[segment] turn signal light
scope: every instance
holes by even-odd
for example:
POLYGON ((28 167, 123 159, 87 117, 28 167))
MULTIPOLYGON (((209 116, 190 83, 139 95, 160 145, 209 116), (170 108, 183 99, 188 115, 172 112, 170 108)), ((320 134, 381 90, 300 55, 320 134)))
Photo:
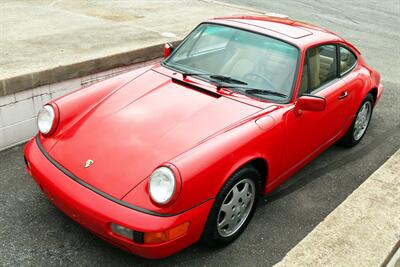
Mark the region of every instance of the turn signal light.
POLYGON ((160 232, 148 233, 144 233, 144 243, 147 244, 156 244, 166 242, 177 238, 186 234, 188 230, 189 226, 189 222, 185 222, 185 223, 179 225, 173 228, 160 232))

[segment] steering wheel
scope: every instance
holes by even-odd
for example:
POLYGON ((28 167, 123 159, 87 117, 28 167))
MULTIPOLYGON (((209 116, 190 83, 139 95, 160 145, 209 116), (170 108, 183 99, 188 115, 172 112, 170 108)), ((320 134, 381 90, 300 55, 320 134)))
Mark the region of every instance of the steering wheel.
POLYGON ((251 77, 256 77, 261 79, 266 82, 271 89, 276 90, 276 89, 270 79, 267 77, 258 73, 249 73, 244 76, 245 79, 250 79, 251 81, 251 77))

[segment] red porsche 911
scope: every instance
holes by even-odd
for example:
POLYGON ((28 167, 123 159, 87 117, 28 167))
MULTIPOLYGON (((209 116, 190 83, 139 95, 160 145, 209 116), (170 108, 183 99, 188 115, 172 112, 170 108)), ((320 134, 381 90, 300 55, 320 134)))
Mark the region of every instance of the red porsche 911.
POLYGON ((366 64, 359 51, 352 45, 334 33, 312 25, 283 18, 246 16, 211 19, 198 25, 176 49, 167 43, 164 49, 165 59, 159 64, 132 71, 82 89, 48 103, 38 114, 39 134, 27 144, 24 152, 27 170, 51 202, 81 225, 105 240, 132 253, 148 258, 161 258, 172 254, 200 240, 209 246, 220 246, 232 242, 244 231, 254 213, 258 198, 267 194, 336 141, 350 147, 360 142, 368 127, 374 107, 380 98, 383 90, 379 73, 366 64))

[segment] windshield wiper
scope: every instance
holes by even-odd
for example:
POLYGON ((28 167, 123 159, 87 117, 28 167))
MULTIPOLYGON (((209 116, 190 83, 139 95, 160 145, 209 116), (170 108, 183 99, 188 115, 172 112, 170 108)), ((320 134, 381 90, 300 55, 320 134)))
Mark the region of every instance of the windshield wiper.
MULTIPOLYGON (((185 78, 188 76, 208 76, 210 79, 232 84, 236 84, 247 85, 247 83, 243 81, 233 78, 229 76, 220 75, 216 74, 195 73, 194 73, 182 73, 184 79, 185 78)), ((220 87, 219 83, 218 85, 217 83, 217 87, 220 87)))
POLYGON ((286 98, 288 97, 288 95, 274 91, 266 89, 254 88, 248 87, 246 82, 227 76, 214 74, 200 73, 182 73, 183 78, 186 78, 188 76, 208 76, 210 79, 225 83, 234 84, 244 85, 245 86, 231 85, 226 85, 219 83, 214 83, 219 91, 222 88, 233 89, 237 88, 238 89, 245 89, 243 90, 237 90, 241 93, 247 94, 250 95, 271 95, 286 98))
POLYGON ((268 95, 272 95, 277 96, 284 98, 288 97, 288 95, 274 91, 262 89, 257 89, 253 88, 255 89, 249 89, 245 90, 245 93, 250 94, 268 95))
POLYGON ((270 90, 264 89, 255 88, 251 88, 246 86, 235 86, 231 85, 233 86, 222 86, 222 88, 227 88, 227 89, 231 88, 234 89, 236 88, 241 89, 245 89, 240 91, 243 92, 243 93, 251 95, 272 95, 284 98, 285 98, 289 97, 285 94, 270 90))

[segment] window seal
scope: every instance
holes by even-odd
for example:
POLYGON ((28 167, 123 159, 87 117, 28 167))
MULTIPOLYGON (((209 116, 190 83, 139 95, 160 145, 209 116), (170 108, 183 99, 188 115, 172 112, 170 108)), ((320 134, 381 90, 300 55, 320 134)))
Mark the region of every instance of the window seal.
POLYGON ((324 90, 340 80, 340 77, 335 77, 335 78, 324 83, 320 84, 320 86, 315 89, 309 93, 309 94, 313 95, 319 92, 324 90))
POLYGON ((340 78, 341 73, 340 66, 340 49, 338 44, 336 44, 336 77, 339 78, 340 78))
POLYGON ((311 75, 310 66, 309 51, 311 50, 307 49, 306 53, 307 67, 307 80, 308 78, 307 85, 307 93, 310 93, 312 88, 311 87, 311 75))
POLYGON ((338 44, 339 48, 339 58, 338 62, 339 66, 339 77, 342 78, 346 76, 355 69, 359 62, 359 60, 355 52, 347 46, 343 44, 338 44), (345 72, 341 73, 340 68, 340 48, 342 47, 347 50, 354 55, 355 59, 356 59, 354 64, 347 70, 345 72))

